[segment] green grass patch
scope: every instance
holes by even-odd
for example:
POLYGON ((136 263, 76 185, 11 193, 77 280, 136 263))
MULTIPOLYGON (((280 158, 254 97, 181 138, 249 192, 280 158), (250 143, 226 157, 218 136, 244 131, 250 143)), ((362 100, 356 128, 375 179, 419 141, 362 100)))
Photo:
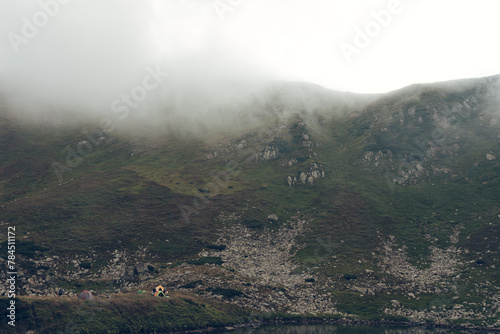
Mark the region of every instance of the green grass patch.
POLYGON ((203 257, 199 259, 186 261, 186 263, 196 265, 212 264, 217 265, 221 265, 224 263, 221 257, 203 257))

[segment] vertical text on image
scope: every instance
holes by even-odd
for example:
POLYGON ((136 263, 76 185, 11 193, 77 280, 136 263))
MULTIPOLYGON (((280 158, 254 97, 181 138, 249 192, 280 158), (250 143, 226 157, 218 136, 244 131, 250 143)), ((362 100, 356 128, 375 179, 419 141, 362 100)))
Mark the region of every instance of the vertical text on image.
POLYGON ((8 226, 8 235, 7 246, 8 258, 7 265, 8 269, 7 274, 7 280, 8 289, 7 287, 9 301, 7 309, 7 316, 10 320, 8 324, 15 327, 15 322, 16 308, 15 304, 16 282, 17 273, 15 263, 15 253, 16 249, 15 244, 15 226, 8 226))

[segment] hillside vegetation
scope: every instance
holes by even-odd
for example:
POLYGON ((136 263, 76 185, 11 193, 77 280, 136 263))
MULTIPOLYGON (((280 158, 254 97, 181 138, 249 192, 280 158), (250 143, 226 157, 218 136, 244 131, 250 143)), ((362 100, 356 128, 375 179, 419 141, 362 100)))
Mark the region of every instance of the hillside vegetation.
MULTIPOLYGON (((193 136, 171 130, 162 123, 147 126, 138 122, 112 131, 93 120, 73 122, 38 121, 14 116, 6 107, 0 113, 0 220, 2 227, 15 226, 19 296, 54 296, 60 286, 72 294, 84 289, 110 294, 161 285, 195 296, 196 304, 220 299, 249 312, 274 312, 287 315, 326 314, 363 320, 395 320, 498 327, 500 300, 500 151, 500 129, 498 105, 499 76, 487 78, 426 85, 415 85, 375 97, 326 91, 318 87, 295 83, 283 84, 270 95, 246 107, 249 127, 246 131, 230 132, 202 131, 193 136), (304 90, 321 104, 287 97, 287 91, 304 90)), ((239 316, 223 302, 217 310, 206 312, 192 327, 230 323, 229 318, 239 316)), ((36 330, 39 325, 29 320, 40 305, 54 301, 39 299, 23 302, 25 330, 36 330)), ((161 319, 186 323, 176 315, 164 316, 156 300, 145 299, 142 303, 161 319)), ((61 300, 50 314, 56 324, 67 317, 61 300)), ((99 306, 113 319, 117 312, 112 300, 99 306)), ((1 257, 6 260, 6 233, 0 243, 1 257)))

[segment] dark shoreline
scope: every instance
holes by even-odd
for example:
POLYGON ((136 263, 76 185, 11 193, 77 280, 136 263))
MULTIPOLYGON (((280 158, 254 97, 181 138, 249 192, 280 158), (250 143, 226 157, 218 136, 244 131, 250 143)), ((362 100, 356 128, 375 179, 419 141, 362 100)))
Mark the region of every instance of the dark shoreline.
POLYGON ((437 328, 463 331, 473 333, 485 332, 492 333, 500 333, 500 328, 494 328, 478 326, 466 326, 443 324, 416 322, 375 321, 363 320, 341 319, 325 319, 304 318, 300 319, 281 319, 262 321, 257 321, 241 324, 227 326, 213 327, 198 329, 170 332, 168 333, 175 334, 204 333, 219 330, 235 330, 243 328, 254 328, 277 325, 361 325, 379 327, 385 326, 388 327, 400 327, 423 328, 433 329, 437 328))

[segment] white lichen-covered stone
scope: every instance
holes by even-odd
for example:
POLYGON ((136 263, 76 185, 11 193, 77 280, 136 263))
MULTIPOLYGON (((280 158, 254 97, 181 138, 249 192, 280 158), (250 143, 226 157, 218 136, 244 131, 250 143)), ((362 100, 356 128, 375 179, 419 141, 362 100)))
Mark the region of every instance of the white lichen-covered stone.
POLYGON ((266 148, 256 154, 255 158, 257 159, 255 160, 263 160, 265 161, 277 158, 279 155, 279 149, 275 147, 271 146, 266 146, 266 148))
POLYGON ((277 214, 271 214, 266 218, 271 219, 277 221, 278 221, 279 218, 277 214))
POLYGON ((300 174, 300 178, 299 178, 302 183, 306 183, 307 179, 307 174, 303 172, 300 174))

